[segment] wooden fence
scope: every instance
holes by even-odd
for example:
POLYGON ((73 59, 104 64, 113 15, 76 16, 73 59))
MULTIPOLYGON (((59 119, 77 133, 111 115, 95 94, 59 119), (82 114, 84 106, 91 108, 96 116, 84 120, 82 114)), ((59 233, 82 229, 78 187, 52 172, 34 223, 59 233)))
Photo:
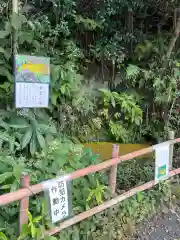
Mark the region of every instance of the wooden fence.
MULTIPOLYGON (((89 174, 93 173, 107 169, 110 169, 109 174, 109 185, 111 190, 112 196, 115 192, 116 186, 116 181, 117 165, 124 161, 130 160, 139 156, 153 152, 158 145, 159 144, 146 148, 127 154, 123 155, 119 157, 119 148, 114 144, 112 154, 112 159, 106 161, 96 165, 92 165, 87 167, 88 168, 81 169, 66 175, 67 181, 79 178, 89 174)), ((19 226, 21 230, 23 224, 26 224, 28 221, 28 217, 27 212, 29 204, 29 197, 33 195, 38 194, 43 191, 43 182, 35 185, 30 185, 30 176, 22 173, 21 182, 21 189, 17 190, 18 191, 8 193, 0 196, 0 206, 6 205, 16 201, 20 201, 19 218, 19 226)), ((152 187, 158 183, 153 180, 142 185, 134 188, 99 205, 89 210, 79 214, 59 224, 59 226, 54 227, 47 231, 47 235, 53 235, 68 227, 73 225, 81 221, 102 211, 113 206, 122 201, 134 195, 139 191, 143 191, 152 187)), ((171 145, 171 150, 170 156, 171 154, 173 145, 180 142, 180 138, 164 142, 171 145)), ((169 170, 169 177, 176 176, 174 175, 180 174, 180 168, 173 170, 169 170)))

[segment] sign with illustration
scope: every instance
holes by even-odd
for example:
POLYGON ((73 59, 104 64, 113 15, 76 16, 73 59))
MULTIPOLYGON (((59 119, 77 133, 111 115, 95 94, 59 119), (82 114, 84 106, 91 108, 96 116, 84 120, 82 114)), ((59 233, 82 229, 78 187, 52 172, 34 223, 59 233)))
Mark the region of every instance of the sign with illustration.
POLYGON ((60 221, 70 216, 71 214, 72 204, 71 200, 72 200, 71 196, 70 183, 66 181, 66 179, 62 177, 59 177, 59 178, 45 182, 43 187, 46 195, 47 200, 48 198, 48 203, 49 207, 48 208, 52 223, 55 223, 60 221))
POLYGON ((35 108, 48 107, 49 101, 49 94, 50 72, 50 60, 49 58, 21 55, 15 55, 15 60, 14 58, 15 64, 15 104, 16 108, 35 108))
POLYGON ((157 144, 159 145, 155 146, 155 181, 166 180, 164 179, 168 178, 169 168, 169 155, 170 157, 169 148, 169 143, 163 143, 161 144, 157 144))

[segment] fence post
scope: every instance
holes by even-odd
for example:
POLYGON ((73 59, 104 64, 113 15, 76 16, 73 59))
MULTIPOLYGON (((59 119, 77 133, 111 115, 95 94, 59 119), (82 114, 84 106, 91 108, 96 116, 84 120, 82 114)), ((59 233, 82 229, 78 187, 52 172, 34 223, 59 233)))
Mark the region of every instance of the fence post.
MULTIPOLYGON (((173 154, 173 152, 174 144, 172 144, 170 145, 169 154, 169 170, 173 169, 172 168, 173 154)), ((175 138, 175 132, 173 131, 168 131, 168 139, 170 140, 174 140, 175 138)))
MULTIPOLYGON (((112 195, 114 195, 116 190, 116 186, 117 170, 117 165, 115 165, 110 168, 109 179, 109 183, 111 194, 112 195)), ((113 144, 112 149, 112 158, 118 158, 119 156, 119 145, 113 144)))
MULTIPOLYGON (((28 223, 28 213, 29 201, 29 197, 27 197, 20 200, 19 220, 19 231, 21 234, 22 228, 23 225, 28 223)), ((20 181, 20 187, 23 188, 28 188, 30 185, 30 176, 25 173, 22 173, 20 181)))

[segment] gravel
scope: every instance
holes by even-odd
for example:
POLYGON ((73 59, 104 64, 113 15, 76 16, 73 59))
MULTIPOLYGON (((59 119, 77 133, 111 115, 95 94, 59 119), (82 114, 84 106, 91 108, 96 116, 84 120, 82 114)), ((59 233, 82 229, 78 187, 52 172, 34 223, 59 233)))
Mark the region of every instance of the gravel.
POLYGON ((131 240, 158 240, 180 240, 180 210, 178 206, 177 206, 173 212, 172 211, 168 211, 168 212, 163 214, 159 214, 150 220, 145 221, 142 225, 138 228, 133 236, 128 239, 131 240))

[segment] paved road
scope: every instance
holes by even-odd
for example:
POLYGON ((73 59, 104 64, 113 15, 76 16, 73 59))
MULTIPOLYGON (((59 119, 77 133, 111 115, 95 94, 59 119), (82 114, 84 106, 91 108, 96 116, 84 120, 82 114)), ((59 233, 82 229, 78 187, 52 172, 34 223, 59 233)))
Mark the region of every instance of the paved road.
POLYGON ((179 207, 177 207, 174 213, 170 212, 170 211, 165 214, 156 216, 150 221, 145 222, 137 231, 134 236, 129 239, 134 240, 180 240, 180 211, 179 207))

